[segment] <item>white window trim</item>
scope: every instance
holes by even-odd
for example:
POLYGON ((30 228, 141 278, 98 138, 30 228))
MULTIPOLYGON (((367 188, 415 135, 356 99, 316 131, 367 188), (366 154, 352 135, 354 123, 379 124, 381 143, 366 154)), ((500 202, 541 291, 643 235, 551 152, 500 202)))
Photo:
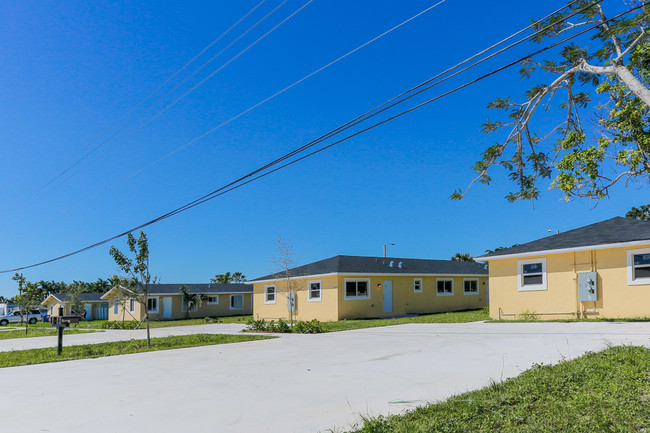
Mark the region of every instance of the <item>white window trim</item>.
POLYGON ((321 280, 309 280, 307 285, 308 289, 308 302, 321 302, 322 300, 322 285, 321 280), (319 285, 319 295, 320 296, 311 298, 311 284, 315 284, 313 283, 318 283, 319 285))
POLYGON ((423 285, 422 278, 414 278, 413 283, 413 287, 414 293, 422 293, 423 291, 423 285), (417 289, 416 288, 416 282, 419 282, 419 290, 417 289))
POLYGON ((645 249, 627 250, 627 265, 628 285, 650 285, 650 277, 634 279, 634 267, 633 256, 639 254, 650 254, 650 248, 643 248, 645 249))
POLYGON ((234 294, 230 295, 230 302, 229 307, 230 305, 230 310, 243 310, 244 308, 244 295, 242 294, 234 294), (241 296, 242 298, 242 303, 240 308, 233 307, 233 303, 232 299, 236 296, 241 296))
POLYGON ((519 291, 543 291, 547 290, 547 269, 546 258, 538 258, 534 259, 521 260, 517 261, 517 283, 519 291), (533 264, 536 263, 542 263, 542 284, 530 285, 523 286, 523 265, 528 264, 533 264))
POLYGON ((208 295, 207 298, 207 304, 210 305, 215 305, 219 304, 219 296, 218 294, 214 294, 212 295, 208 295), (209 300, 211 298, 215 298, 216 300, 216 302, 213 302, 209 300))
POLYGON ((464 278, 463 281, 463 291, 464 295, 478 295, 480 290, 479 281, 479 279, 477 278, 464 278), (467 281, 476 281, 476 285, 477 289, 476 292, 469 292, 465 290, 465 282, 467 281))
POLYGON ((275 284, 268 284, 264 286, 264 304, 267 305, 272 305, 277 303, 277 288, 275 284), (272 300, 268 300, 268 289, 273 287, 274 291, 274 299, 272 300))
POLYGON ((366 300, 371 298, 371 287, 369 278, 345 278, 343 287, 344 297, 345 300, 366 300), (367 296, 348 296, 346 290, 347 282, 364 282, 364 280, 367 284, 367 296))
POLYGON ((129 298, 129 313, 135 313, 135 306, 136 300, 133 298, 129 298))
POLYGON ((159 303, 160 301, 158 297, 154 296, 149 296, 148 299, 155 299, 156 301, 156 308, 151 310, 148 309, 148 304, 147 307, 147 312, 150 313, 158 313, 159 311, 159 303))
POLYGON ((452 278, 436 278, 436 286, 435 288, 437 297, 438 296, 453 296, 455 291, 454 284, 454 279, 452 278), (440 293, 438 290, 438 282, 440 281, 451 281, 451 293, 445 293, 447 292, 440 293))

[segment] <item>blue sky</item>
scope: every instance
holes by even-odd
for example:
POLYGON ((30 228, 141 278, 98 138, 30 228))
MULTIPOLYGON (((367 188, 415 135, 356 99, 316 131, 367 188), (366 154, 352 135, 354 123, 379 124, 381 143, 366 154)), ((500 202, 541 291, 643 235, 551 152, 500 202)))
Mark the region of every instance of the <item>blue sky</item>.
MULTIPOLYGON (((565 4, 561 1, 533 2, 464 2, 449 0, 399 29, 204 138, 134 176, 129 176, 203 133, 436 2, 420 0, 396 2, 316 0, 173 107, 133 134, 134 130, 305 2, 289 0, 270 18, 154 108, 102 146, 100 150, 44 189, 38 188, 109 135, 96 138, 255 5, 258 1, 156 1, 39 2, 11 1, 0 3, 0 63, 0 116, 2 139, 0 229, 0 269, 15 268, 62 255, 126 230, 196 198, 326 132, 527 25, 532 20, 565 4)), ((449 194, 472 181, 471 165, 494 139, 479 132, 484 120, 498 116, 484 107, 497 96, 517 96, 544 76, 520 83, 516 67, 247 186, 146 229, 150 242, 152 272, 163 282, 205 282, 216 273, 240 271, 251 278, 270 273, 278 236, 293 244, 298 265, 339 254, 380 255, 386 242, 392 256, 447 259, 458 251, 479 255, 489 248, 546 237, 548 229, 566 230, 620 215, 633 206, 647 203, 647 191, 640 186, 617 187, 611 198, 599 201, 576 200, 565 203, 557 191, 546 191, 538 202, 509 203, 503 198, 512 188, 503 172, 495 171, 491 186, 475 185, 463 201, 450 201, 449 194)), ((92 281, 118 272, 108 253, 111 244, 125 248, 123 239, 67 259, 23 271, 27 280, 92 281)), ((533 45, 525 44, 426 94, 431 97, 534 50, 533 45)), ((163 89, 169 90, 238 35, 236 30, 163 89)), ((268 0, 239 29, 240 33, 281 2, 268 0)), ((17 289, 9 274, 0 274, 0 295, 14 295, 17 289)), ((622 2, 606 0, 605 9, 622 10, 622 2)), ((537 124, 550 124, 559 115, 551 112, 537 124)))

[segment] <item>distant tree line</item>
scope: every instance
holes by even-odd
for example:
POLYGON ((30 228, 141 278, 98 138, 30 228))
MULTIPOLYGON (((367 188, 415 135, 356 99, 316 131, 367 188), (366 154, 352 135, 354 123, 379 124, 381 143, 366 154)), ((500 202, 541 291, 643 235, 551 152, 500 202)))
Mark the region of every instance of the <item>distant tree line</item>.
MULTIPOLYGON (((110 289, 110 280, 99 279, 93 282, 75 281, 70 283, 51 281, 43 281, 33 282, 25 281, 25 284, 29 284, 32 295, 31 296, 40 303, 46 299, 51 293, 65 293, 69 295, 85 293, 103 293, 110 289)), ((0 302, 12 304, 17 304, 19 294, 10 298, 0 297, 0 302)))

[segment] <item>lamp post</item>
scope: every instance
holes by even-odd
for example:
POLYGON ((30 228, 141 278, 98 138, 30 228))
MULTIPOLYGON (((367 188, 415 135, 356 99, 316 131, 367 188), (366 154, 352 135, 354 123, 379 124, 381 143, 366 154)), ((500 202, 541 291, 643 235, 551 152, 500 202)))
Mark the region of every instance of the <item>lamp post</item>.
POLYGON ((395 245, 395 243, 388 243, 383 245, 383 256, 384 258, 387 257, 387 245, 395 245))

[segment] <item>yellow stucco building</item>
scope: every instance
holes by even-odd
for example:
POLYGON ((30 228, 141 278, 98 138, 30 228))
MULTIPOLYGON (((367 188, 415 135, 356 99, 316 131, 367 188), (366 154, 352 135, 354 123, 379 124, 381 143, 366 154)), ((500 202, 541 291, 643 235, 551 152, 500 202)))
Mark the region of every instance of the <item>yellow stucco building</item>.
MULTIPOLYGON (((150 320, 172 320, 188 318, 217 317, 244 315, 251 315, 253 310, 252 299, 253 292, 250 286, 243 284, 214 284, 200 283, 198 284, 151 284, 149 288, 149 294, 146 307, 150 320), (203 299, 200 306, 191 307, 189 312, 180 287, 185 287, 188 293, 202 295, 203 299)), ((136 297, 125 299, 121 303, 117 298, 115 289, 111 289, 102 296, 103 301, 108 302, 108 320, 143 320, 145 316, 145 306, 140 302, 136 302, 136 297)))
POLYGON ((511 319, 523 317, 547 319, 585 317, 617 318, 650 317, 650 222, 617 217, 611 219, 491 253, 475 260, 489 262, 490 316, 494 319, 511 319))
MULTIPOLYGON (((79 295, 80 300, 83 304, 83 310, 77 313, 81 315, 87 320, 103 320, 107 319, 108 313, 108 301, 101 299, 103 293, 83 293, 79 295)), ((70 296, 63 293, 52 293, 40 304, 47 308, 47 314, 51 316, 57 316, 59 312, 59 306, 64 306, 64 315, 69 315, 73 314, 70 307, 70 296)))
POLYGON ((486 304, 487 274, 486 265, 473 262, 396 258, 349 256, 340 255, 291 269, 288 274, 283 272, 264 276, 248 282, 253 288, 254 318, 268 320, 289 319, 289 309, 293 307, 294 319, 304 321, 315 319, 322 321, 333 321, 345 319, 383 317, 483 308, 486 304))

